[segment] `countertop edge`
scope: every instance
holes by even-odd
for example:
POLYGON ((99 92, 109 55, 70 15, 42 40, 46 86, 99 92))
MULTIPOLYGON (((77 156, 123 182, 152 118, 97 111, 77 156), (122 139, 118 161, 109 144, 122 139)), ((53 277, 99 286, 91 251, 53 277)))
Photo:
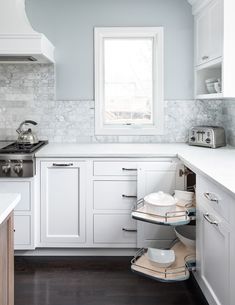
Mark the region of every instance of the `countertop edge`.
POLYGON ((0 225, 4 222, 9 215, 15 208, 16 206, 19 202, 21 198, 21 195, 19 194, 12 194, 10 195, 14 195, 15 198, 12 198, 12 202, 10 203, 9 204, 5 210, 1 213, 0 218, 0 225))

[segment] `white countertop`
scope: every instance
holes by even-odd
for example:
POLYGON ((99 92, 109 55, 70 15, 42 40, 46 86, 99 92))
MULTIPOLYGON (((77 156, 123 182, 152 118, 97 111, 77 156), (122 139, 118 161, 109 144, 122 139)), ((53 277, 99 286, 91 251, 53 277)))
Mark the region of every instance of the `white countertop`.
POLYGON ((41 149, 36 153, 36 157, 42 158, 47 157, 71 157, 97 158, 104 157, 102 158, 111 157, 115 158, 124 157, 130 158, 133 157, 137 157, 141 158, 148 157, 173 157, 177 156, 178 151, 188 146, 185 144, 63 144, 55 143, 53 144, 49 144, 41 149))
POLYGON ((15 208, 16 206, 19 202, 21 197, 20 194, 6 193, 0 193, 0 223, 1 225, 8 216, 15 208))
POLYGON ((217 183, 235 197, 235 181, 234 177, 235 173, 235 148, 229 147, 214 149, 188 146, 187 144, 74 144, 57 143, 53 144, 49 144, 36 153, 36 158, 110 158, 108 157, 117 158, 135 158, 173 157, 177 157, 183 161, 185 165, 192 169, 195 173, 203 175, 217 183))

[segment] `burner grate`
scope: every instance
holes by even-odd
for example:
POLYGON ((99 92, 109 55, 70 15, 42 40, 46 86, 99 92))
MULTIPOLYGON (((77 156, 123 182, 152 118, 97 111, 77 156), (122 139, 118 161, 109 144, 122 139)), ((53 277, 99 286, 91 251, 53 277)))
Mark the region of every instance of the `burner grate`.
POLYGON ((38 143, 34 144, 27 144, 15 142, 0 149, 0 154, 3 153, 9 153, 13 154, 24 153, 32 153, 36 150, 48 142, 44 141, 39 141, 38 143))

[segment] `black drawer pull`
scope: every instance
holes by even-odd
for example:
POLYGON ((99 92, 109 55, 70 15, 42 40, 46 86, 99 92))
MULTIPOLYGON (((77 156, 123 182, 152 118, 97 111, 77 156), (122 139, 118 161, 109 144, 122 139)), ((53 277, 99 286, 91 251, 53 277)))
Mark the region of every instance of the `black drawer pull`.
POLYGON ((123 171, 137 171, 137 169, 135 168, 122 168, 123 171))
POLYGON ((73 163, 53 163, 53 166, 56 167, 66 167, 73 166, 73 163))
POLYGON ((134 232, 132 233, 137 232, 137 229, 134 229, 122 228, 122 231, 127 232, 134 232))
POLYGON ((122 198, 133 198, 137 199, 137 196, 133 195, 128 195, 122 194, 122 198))

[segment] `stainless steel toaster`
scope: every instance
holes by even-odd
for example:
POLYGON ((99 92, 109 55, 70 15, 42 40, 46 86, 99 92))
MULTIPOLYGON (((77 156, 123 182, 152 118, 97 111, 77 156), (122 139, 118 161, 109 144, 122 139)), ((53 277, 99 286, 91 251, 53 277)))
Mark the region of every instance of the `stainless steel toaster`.
POLYGON ((198 126, 196 127, 192 127, 189 132, 189 145, 199 146, 213 148, 221 147, 226 145, 225 131, 223 127, 213 126, 198 126))

